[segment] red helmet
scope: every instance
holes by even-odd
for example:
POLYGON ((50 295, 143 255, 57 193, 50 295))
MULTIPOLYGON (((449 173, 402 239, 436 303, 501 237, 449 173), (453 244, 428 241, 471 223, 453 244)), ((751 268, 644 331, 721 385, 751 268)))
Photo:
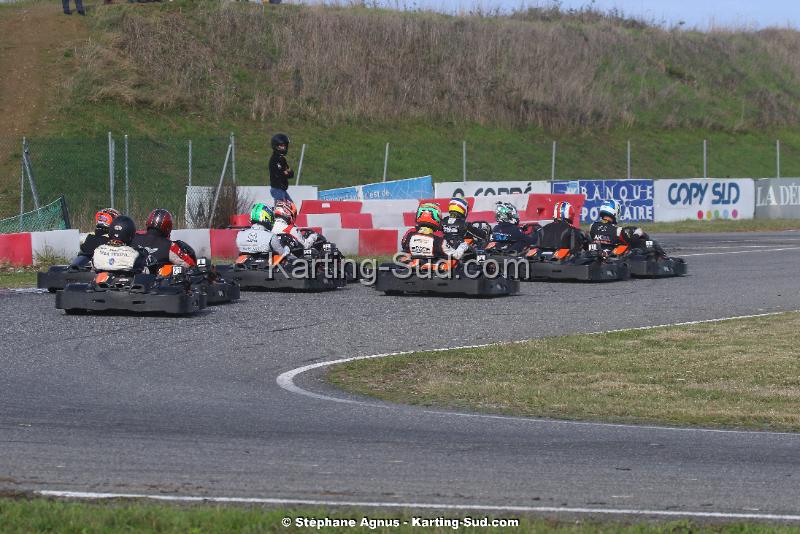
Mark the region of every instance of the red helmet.
POLYGON ((289 200, 278 200, 275 204, 273 211, 275 218, 280 218, 291 224, 294 222, 297 216, 297 209, 294 203, 289 200))
POLYGON ((150 212, 146 223, 147 229, 154 229, 160 232, 165 237, 169 238, 170 235, 173 228, 173 218, 170 212, 165 209, 158 208, 150 212))
POLYGON ((112 208, 104 208, 96 213, 95 218, 96 226, 97 230, 107 231, 110 226, 113 219, 121 215, 120 212, 112 208))

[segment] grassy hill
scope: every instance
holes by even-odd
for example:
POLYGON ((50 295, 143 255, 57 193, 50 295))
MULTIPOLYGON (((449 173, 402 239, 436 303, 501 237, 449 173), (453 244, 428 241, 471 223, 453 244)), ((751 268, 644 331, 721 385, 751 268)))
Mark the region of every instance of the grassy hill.
MULTIPOLYGON (((440 181, 461 179, 461 140, 467 140, 469 179, 549 179, 552 140, 558 140, 557 177, 625 177, 627 139, 632 140, 634 177, 684 177, 702 175, 702 139, 709 139, 709 174, 716 176, 774 176, 776 138, 782 141, 782 175, 800 175, 800 33, 789 30, 691 32, 653 27, 636 20, 584 10, 567 14, 554 9, 530 9, 507 15, 450 16, 427 12, 400 12, 359 7, 261 6, 206 0, 180 0, 163 4, 96 6, 83 21, 88 38, 63 53, 72 70, 60 84, 67 99, 51 102, 53 120, 31 126, 32 150, 43 197, 68 191, 72 204, 89 210, 107 200, 107 131, 115 131, 119 163, 122 133, 130 134, 132 190, 143 210, 156 201, 179 210, 187 173, 187 139, 195 141, 194 183, 215 183, 221 170, 227 132, 237 133, 237 175, 244 184, 264 183, 269 135, 279 130, 289 133, 295 143, 289 159, 296 163, 301 143, 308 143, 302 181, 326 187, 359 183, 381 178, 385 142, 390 142, 389 178, 431 174, 440 181)), ((8 148, 5 160, 0 153, 0 208, 5 214, 18 202, 19 166, 8 148)), ((34 3, 32 9, 49 9, 58 17, 57 7, 34 3)))

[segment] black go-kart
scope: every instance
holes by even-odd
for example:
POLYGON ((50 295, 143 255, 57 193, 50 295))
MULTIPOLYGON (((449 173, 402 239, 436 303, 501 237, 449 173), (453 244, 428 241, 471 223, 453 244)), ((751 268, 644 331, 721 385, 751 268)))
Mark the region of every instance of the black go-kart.
POLYGON ((315 292, 332 290, 343 287, 349 282, 358 279, 352 262, 347 262, 334 243, 328 242, 323 236, 310 248, 304 248, 290 235, 284 234, 280 236, 283 245, 289 247, 291 254, 285 255, 270 253, 241 253, 227 275, 240 285, 243 290, 291 290, 315 292))
POLYGON ((175 267, 171 276, 162 276, 146 273, 100 271, 96 273, 89 283, 70 283, 62 290, 56 293, 56 308, 65 310, 66 314, 74 314, 90 312, 107 312, 160 313, 180 315, 192 314, 206 307, 207 295, 198 287, 192 283, 191 277, 185 275, 180 267, 175 267))
POLYGON ((610 257, 625 263, 629 269, 631 276, 639 278, 659 278, 681 276, 687 275, 687 264, 684 259, 669 257, 657 242, 648 239, 643 241, 639 246, 620 245, 605 250, 610 257))
POLYGON ((92 268, 91 258, 80 256, 69 265, 59 265, 51 266, 46 272, 37 272, 37 288, 46 290, 51 293, 64 289, 67 284, 72 283, 88 283, 93 279, 95 274, 92 268))
POLYGON ((486 255, 482 250, 473 250, 461 260, 443 260, 416 257, 406 254, 398 255, 395 262, 385 263, 379 266, 374 287, 386 295, 400 295, 406 293, 413 293, 472 296, 477 297, 494 297, 511 295, 519 292, 519 281, 507 278, 503 273, 496 262, 487 262, 486 255))
POLYGON ((589 282, 606 282, 626 280, 630 278, 630 270, 626 263, 610 257, 597 244, 590 244, 588 250, 572 254, 569 249, 562 249, 552 250, 535 247, 528 250, 524 256, 527 263, 526 269, 520 269, 520 279, 532 281, 563 280, 589 282))
POLYGON ((214 305, 232 302, 240 298, 240 286, 231 276, 231 267, 227 265, 214 266, 209 264, 206 258, 197 258, 197 266, 183 268, 168 264, 161 267, 158 272, 161 277, 171 276, 175 277, 180 276, 188 280, 194 288, 205 294, 207 298, 207 305, 214 305))

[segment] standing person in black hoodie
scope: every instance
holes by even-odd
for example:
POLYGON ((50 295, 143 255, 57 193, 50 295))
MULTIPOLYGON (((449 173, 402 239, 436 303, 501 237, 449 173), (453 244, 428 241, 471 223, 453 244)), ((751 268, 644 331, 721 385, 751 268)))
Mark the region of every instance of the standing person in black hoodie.
POLYGON ((292 200, 288 193, 288 180, 294 177, 294 172, 289 166, 285 157, 288 152, 289 142, 289 138, 284 134, 280 133, 273 136, 271 140, 271 144, 273 152, 269 162, 270 184, 270 192, 275 201, 282 200, 292 200))

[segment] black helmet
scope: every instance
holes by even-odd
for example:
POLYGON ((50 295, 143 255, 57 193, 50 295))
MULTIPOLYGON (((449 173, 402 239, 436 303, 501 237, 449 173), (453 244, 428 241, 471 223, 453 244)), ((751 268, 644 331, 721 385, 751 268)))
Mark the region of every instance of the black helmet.
POLYGON ((273 150, 281 155, 285 155, 287 154, 290 141, 287 135, 280 133, 273 135, 271 142, 271 146, 273 150), (283 146, 283 148, 279 148, 279 146, 283 146))
POLYGON ((113 219, 108 234, 109 240, 118 241, 128 245, 131 243, 136 232, 135 222, 130 217, 122 215, 113 219))

